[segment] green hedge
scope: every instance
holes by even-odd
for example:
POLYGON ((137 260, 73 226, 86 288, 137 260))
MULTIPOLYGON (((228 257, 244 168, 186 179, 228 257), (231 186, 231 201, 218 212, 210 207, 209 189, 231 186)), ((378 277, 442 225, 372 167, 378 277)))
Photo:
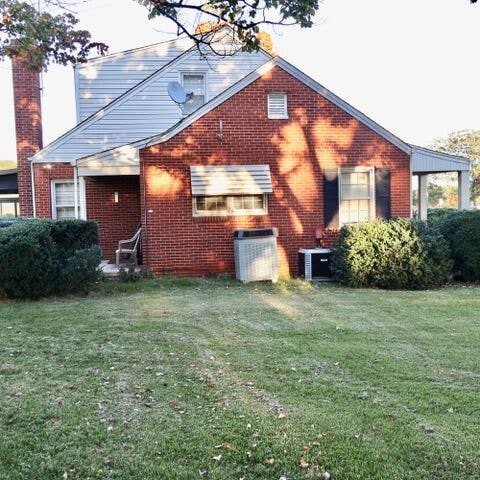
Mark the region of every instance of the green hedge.
POLYGON ((53 294, 86 291, 98 278, 97 268, 100 262, 101 254, 98 244, 98 229, 96 223, 77 220, 62 220, 58 221, 38 219, 22 220, 0 229, 0 289, 10 298, 36 298, 53 294))
POLYGON ((454 264, 453 268, 456 278, 465 281, 473 281, 480 280, 480 211, 454 211, 429 219, 430 222, 438 227, 449 244, 454 264))
POLYGON ((443 219, 449 216, 454 215, 458 212, 458 209, 450 208, 430 208, 432 209, 428 209, 427 216, 429 221, 435 221, 443 219))
POLYGON ((342 227, 332 260, 332 267, 335 278, 346 285, 354 287, 372 287, 388 289, 409 289, 414 290, 440 286, 447 281, 451 273, 452 264, 448 245, 437 228, 424 222, 404 219, 376 222, 369 222, 356 226, 342 227))

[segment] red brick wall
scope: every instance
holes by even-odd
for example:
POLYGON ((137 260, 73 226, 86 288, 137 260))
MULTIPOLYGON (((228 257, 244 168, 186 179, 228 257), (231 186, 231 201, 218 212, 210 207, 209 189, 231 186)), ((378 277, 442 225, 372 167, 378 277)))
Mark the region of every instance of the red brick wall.
POLYGON ((140 193, 138 176, 114 176, 110 177, 87 177, 86 182, 87 212, 87 219, 98 221, 103 258, 113 260, 115 256, 115 251, 118 246, 118 241, 127 239, 133 236, 140 221, 140 193), (115 191, 119 194, 118 204, 114 202, 115 191))
POLYGON ((247 227, 274 226, 279 228, 278 243, 283 273, 297 273, 298 248, 315 246, 315 229, 324 227, 323 202, 323 169, 335 167, 369 166, 391 168, 392 216, 410 216, 410 183, 409 156, 394 146, 284 71, 277 67, 250 85, 168 141, 141 151, 141 166, 146 184, 148 228, 143 238, 146 266, 157 272, 172 274, 200 274, 234 271, 233 230, 247 227), (271 168, 274 193, 268 196, 268 216, 259 217, 193 218, 189 169, 190 165, 225 164, 268 164, 271 168), (267 118, 267 92, 280 92, 288 93, 289 120, 271 120, 267 118), (223 120, 223 142, 218 142, 217 136, 220 120, 223 120))
POLYGON ((29 69, 21 58, 13 58, 12 63, 12 69, 14 101, 17 158, 18 182, 20 215, 25 216, 33 216, 30 162, 27 160, 42 148, 42 133, 40 87, 39 73, 29 69))
MULTIPOLYGON (((119 240, 127 239, 133 235, 140 220, 139 176, 113 176, 111 177, 87 177, 85 181, 87 210, 87 219, 98 222, 100 235, 100 243, 102 250, 103 258, 113 260, 119 240), (114 202, 115 191, 119 193, 119 203, 114 202)), ((40 217, 51 218, 52 214, 51 195, 51 180, 62 180, 73 179, 73 167, 68 164, 55 163, 49 165, 35 164, 35 183, 37 214, 40 217)))
POLYGON ((66 180, 73 179, 73 167, 67 163, 41 164, 38 163, 34 164, 35 186, 36 212, 38 217, 51 218, 52 216, 51 193, 51 182, 54 180, 66 180))

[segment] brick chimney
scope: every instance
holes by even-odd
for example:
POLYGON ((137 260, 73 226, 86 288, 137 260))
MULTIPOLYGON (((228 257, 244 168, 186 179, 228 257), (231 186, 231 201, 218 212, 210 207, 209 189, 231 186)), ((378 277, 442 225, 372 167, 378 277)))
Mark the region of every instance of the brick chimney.
POLYGON ((40 73, 29 68, 28 62, 20 57, 14 57, 12 61, 12 68, 14 99, 18 180, 20 215, 25 216, 33 216, 31 169, 29 158, 42 148, 41 90, 40 83, 40 73))

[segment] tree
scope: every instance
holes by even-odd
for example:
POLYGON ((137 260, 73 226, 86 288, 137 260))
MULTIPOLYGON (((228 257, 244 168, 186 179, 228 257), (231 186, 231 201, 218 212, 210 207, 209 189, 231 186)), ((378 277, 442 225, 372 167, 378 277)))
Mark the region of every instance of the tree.
POLYGON ((466 157, 471 160, 471 185, 470 196, 476 205, 480 197, 480 130, 463 130, 450 133, 446 138, 440 138, 435 140, 432 147, 439 151, 466 157))
MULTIPOLYGON (((261 27, 267 25, 299 25, 304 28, 313 26, 313 18, 319 5, 319 0, 138 0, 133 0, 146 7, 149 19, 162 17, 172 21, 176 27, 178 34, 184 34, 193 40, 197 46, 205 46, 215 52, 212 32, 226 24, 230 26, 240 47, 249 52, 265 46, 271 46, 261 27), (204 26, 203 30, 197 28, 200 24, 204 26)), ((104 43, 91 41, 91 36, 88 31, 77 28, 79 21, 71 9, 80 0, 41 0, 42 11, 37 10, 37 0, 0 0, 0 58, 21 56, 26 58, 31 68, 39 70, 47 67, 50 62, 63 64, 84 62, 93 48, 101 54, 106 52, 108 47, 104 43)))
MULTIPOLYGON (((31 67, 38 69, 45 68, 51 61, 62 64, 85 62, 92 49, 96 49, 101 55, 107 51, 107 46, 100 42, 92 42, 90 32, 76 28, 79 22, 72 9, 76 4, 90 0, 0 0, 0 60, 6 57, 26 56, 31 67), (35 8, 40 1, 43 10, 39 13, 35 8)), ((184 34, 189 37, 199 46, 205 46, 214 51, 214 37, 211 30, 197 31, 198 25, 203 23, 218 26, 229 25, 243 50, 251 51, 262 47, 262 27, 269 25, 298 25, 304 29, 313 26, 313 18, 322 0, 132 0, 146 7, 149 18, 168 18, 176 26, 177 34, 184 34)), ((469 0, 473 4, 478 0, 469 0)))
POLYGON ((21 56, 32 69, 39 70, 46 67, 51 61, 64 65, 71 63, 84 62, 93 48, 100 54, 106 53, 108 47, 104 43, 96 42, 91 42, 91 34, 87 31, 76 28, 79 22, 76 16, 68 10, 68 0, 45 0, 44 6, 56 10, 61 9, 60 13, 52 13, 48 10, 38 11, 32 3, 38 3, 16 0, 0 0, 0 61, 7 57, 11 58, 21 56))

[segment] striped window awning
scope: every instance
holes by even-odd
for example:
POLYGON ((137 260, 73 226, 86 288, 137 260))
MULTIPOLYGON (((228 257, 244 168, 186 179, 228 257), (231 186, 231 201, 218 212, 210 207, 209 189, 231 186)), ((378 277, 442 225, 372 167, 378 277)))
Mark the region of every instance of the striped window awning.
POLYGON ((264 194, 273 192, 269 165, 229 165, 217 166, 191 166, 191 187, 193 196, 229 195, 245 194, 264 194))

